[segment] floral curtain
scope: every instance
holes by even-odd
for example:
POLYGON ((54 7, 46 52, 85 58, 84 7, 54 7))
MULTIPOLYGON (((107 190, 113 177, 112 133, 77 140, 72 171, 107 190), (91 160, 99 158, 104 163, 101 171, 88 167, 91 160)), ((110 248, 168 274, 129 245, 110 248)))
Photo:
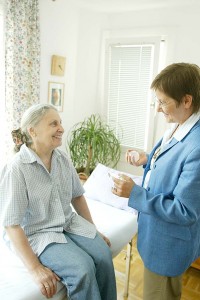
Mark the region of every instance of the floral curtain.
MULTIPOLYGON (((38 0, 6 0, 5 13, 5 97, 7 132, 7 136, 6 140, 10 145, 10 132, 14 129, 19 128, 21 117, 24 111, 31 105, 39 102, 39 92, 40 70, 40 42, 39 19, 39 5, 38 0)), ((7 144, 7 151, 9 146, 7 144)))

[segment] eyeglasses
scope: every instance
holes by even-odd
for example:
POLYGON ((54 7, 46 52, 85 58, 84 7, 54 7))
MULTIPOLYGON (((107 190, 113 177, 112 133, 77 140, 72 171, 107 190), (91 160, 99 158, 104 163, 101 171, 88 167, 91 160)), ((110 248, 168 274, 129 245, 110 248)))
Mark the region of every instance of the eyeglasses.
POLYGON ((169 102, 159 100, 155 97, 156 102, 158 106, 163 107, 167 106, 167 105, 171 103, 169 102))

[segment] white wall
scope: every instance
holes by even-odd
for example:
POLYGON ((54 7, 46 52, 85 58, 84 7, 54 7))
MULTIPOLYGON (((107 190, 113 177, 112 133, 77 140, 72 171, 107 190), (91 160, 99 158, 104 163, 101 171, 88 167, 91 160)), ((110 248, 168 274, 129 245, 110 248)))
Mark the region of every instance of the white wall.
POLYGON ((100 103, 98 100, 98 84, 99 80, 100 56, 102 36, 102 29, 107 23, 107 17, 108 16, 96 13, 92 13, 85 11, 80 14, 79 23, 78 43, 77 62, 76 70, 75 89, 74 99, 75 107, 75 118, 79 120, 83 120, 83 116, 88 116, 92 113, 96 113, 100 112, 101 108, 100 103))
MULTIPOLYGON (((193 0, 193 5, 182 5, 176 6, 176 0, 173 1, 172 7, 166 8, 161 7, 120 13, 111 13, 99 12, 87 9, 80 9, 74 5, 76 1, 66 0, 59 0, 55 1, 45 0, 40 0, 41 40, 41 102, 47 102, 48 96, 48 81, 65 82, 65 88, 64 110, 61 114, 66 133, 73 124, 83 119, 93 113, 102 113, 104 110, 104 102, 102 98, 102 82, 99 77, 102 71, 102 49, 104 33, 108 33, 112 36, 116 36, 159 35, 163 35, 167 37, 167 46, 166 65, 175 62, 190 62, 200 65, 200 37, 198 33, 200 26, 200 4, 193 0), (66 71, 64 77, 50 76, 51 56, 54 54, 66 56, 67 60, 66 71)), ((155 141, 161 136, 166 127, 162 117, 158 116, 156 120, 157 124, 155 134, 155 141)))
MULTIPOLYGON (((105 24, 108 16, 97 13, 93 13, 85 11, 81 11, 73 5, 73 1, 67 0, 52 1, 48 0, 40 0, 41 45, 41 102, 48 102, 48 81, 61 82, 65 82, 64 110, 61 115, 65 131, 64 141, 68 131, 75 123, 82 120, 93 113, 98 113, 100 110, 100 106, 97 100, 97 89, 99 77, 99 67, 102 29, 105 24), (65 77, 52 76, 50 73, 51 67, 51 56, 55 54, 65 56, 67 60, 66 65, 65 77)), ((64 149, 64 142, 62 148, 64 149)))
MULTIPOLYGON (((78 44, 79 24, 79 12, 70 5, 69 1, 61 0, 55 2, 48 0, 40 0, 40 13, 41 35, 41 88, 40 92, 41 102, 46 103, 48 100, 48 81, 65 83, 64 98, 64 109, 61 113, 64 128, 69 128, 74 122, 74 94, 76 89, 75 84, 77 62, 76 58, 78 49, 77 44, 78 44), (63 77, 51 75, 51 59, 52 55, 57 55, 66 57, 66 69, 65 74, 63 77)), ((63 147, 64 149, 64 142, 63 147)))

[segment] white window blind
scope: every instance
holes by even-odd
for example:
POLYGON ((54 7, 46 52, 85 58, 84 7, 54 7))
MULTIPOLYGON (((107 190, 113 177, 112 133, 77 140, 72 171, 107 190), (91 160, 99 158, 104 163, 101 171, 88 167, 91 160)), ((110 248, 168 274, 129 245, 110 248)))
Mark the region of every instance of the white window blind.
POLYGON ((144 149, 147 130, 148 114, 148 104, 150 97, 150 86, 152 78, 153 70, 154 44, 148 44, 142 45, 110 45, 109 49, 108 76, 107 85, 108 108, 108 122, 112 127, 113 125, 117 135, 122 128, 122 134, 121 145, 127 147, 133 147, 141 149, 144 149))

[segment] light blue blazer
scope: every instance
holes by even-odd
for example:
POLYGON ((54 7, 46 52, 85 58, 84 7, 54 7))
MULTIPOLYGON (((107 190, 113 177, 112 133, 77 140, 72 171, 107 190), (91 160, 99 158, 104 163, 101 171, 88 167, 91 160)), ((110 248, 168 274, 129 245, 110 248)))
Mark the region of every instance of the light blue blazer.
MULTIPOLYGON (((181 141, 177 141, 174 137, 154 163, 147 189, 136 185, 133 188, 129 200, 129 206, 134 208, 139 211, 138 222, 138 249, 145 266, 153 272, 166 276, 176 276, 182 274, 200 254, 200 122, 199 120, 181 141)), ((157 147, 161 144, 162 139, 154 148, 150 154, 144 173, 144 179, 149 169, 151 158, 157 147)))

